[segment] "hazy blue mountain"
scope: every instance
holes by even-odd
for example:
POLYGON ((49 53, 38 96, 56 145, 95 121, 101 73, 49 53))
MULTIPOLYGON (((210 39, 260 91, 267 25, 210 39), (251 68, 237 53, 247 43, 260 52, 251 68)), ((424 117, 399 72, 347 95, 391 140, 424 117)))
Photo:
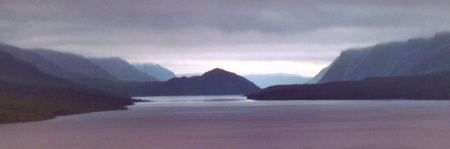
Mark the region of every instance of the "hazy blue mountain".
POLYGON ((360 100, 361 99, 421 99, 444 100, 450 100, 450 71, 446 71, 444 72, 440 72, 429 74, 409 76, 402 76, 386 77, 372 78, 356 81, 341 81, 318 84, 298 85, 293 85, 275 86, 264 89, 257 93, 248 95, 248 99, 263 100, 288 100, 305 99, 309 100, 316 99, 341 99, 345 100, 354 99, 360 100))
POLYGON ((131 65, 126 61, 120 58, 116 57, 111 57, 113 58, 90 58, 90 61, 95 64, 101 67, 115 77, 121 80, 136 81, 157 81, 159 80, 154 77, 149 75, 139 70, 135 67, 131 65))
POLYGON ((254 83, 261 88, 265 88, 271 86, 278 85, 297 84, 301 84, 305 83, 311 79, 312 78, 303 77, 298 75, 290 74, 255 74, 251 75, 244 75, 245 78, 254 83))
POLYGON ((320 83, 344 80, 358 80, 370 77, 397 76, 402 75, 415 75, 450 70, 450 32, 445 33, 437 33, 434 37, 426 39, 412 39, 402 42, 395 42, 380 44, 370 47, 359 49, 354 49, 343 51, 337 59, 329 66, 330 68, 320 81, 320 83))
POLYGON ((134 64, 135 67, 139 70, 161 81, 165 81, 170 79, 176 77, 176 76, 173 72, 162 66, 157 64, 134 64))
POLYGON ((247 94, 255 92, 261 90, 257 86, 243 77, 231 72, 230 72, 217 68, 207 72, 200 76, 189 77, 173 78, 165 82, 145 83, 138 86, 133 86, 128 89, 131 95, 138 96, 146 96, 169 95, 220 95, 243 94, 247 94))
POLYGON ((101 67, 94 64, 89 60, 88 59, 78 55, 48 50, 37 49, 39 50, 33 50, 33 52, 42 56, 60 68, 63 69, 73 75, 77 78, 89 78, 109 80, 117 80, 117 78, 112 75, 102 68, 101 67))
POLYGON ((52 62, 48 60, 42 56, 31 51, 32 50, 27 50, 12 46, 4 44, 0 44, 0 51, 2 51, 10 54, 19 60, 26 62, 33 65, 41 71, 48 74, 59 77, 64 78, 70 78, 75 77, 75 76, 63 69, 62 69, 58 66, 52 62))
POLYGON ((189 77, 200 76, 203 74, 199 73, 186 73, 184 74, 176 74, 177 77, 189 77))

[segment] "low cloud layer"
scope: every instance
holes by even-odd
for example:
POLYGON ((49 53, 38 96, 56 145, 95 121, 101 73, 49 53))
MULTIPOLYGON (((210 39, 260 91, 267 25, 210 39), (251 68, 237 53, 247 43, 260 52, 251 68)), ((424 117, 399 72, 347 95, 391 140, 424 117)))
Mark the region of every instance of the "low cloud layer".
POLYGON ((231 0, 134 0, 127 1, 117 0, 37 0, 33 1, 9 0, 0 0, 0 41, 26 48, 45 48, 76 53, 94 57, 117 56, 135 63, 153 62, 162 64, 178 73, 199 73, 215 67, 222 67, 242 74, 257 73, 294 73, 308 76, 312 76, 332 61, 342 50, 352 47, 368 46, 380 42, 396 40, 404 40, 410 37, 428 37, 437 32, 450 30, 450 1, 438 0, 429 1, 415 0, 350 0, 336 1, 314 0, 283 0, 279 1, 231 0))

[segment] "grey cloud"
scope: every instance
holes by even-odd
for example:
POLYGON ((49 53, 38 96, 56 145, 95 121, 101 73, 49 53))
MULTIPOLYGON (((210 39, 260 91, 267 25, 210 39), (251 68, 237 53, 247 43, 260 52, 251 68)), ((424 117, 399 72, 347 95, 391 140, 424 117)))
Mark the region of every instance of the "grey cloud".
POLYGON ((450 30, 450 1, 446 0, 425 1, 421 0, 342 0, 338 1, 326 0, 175 0, 82 0, 78 1, 66 0, 38 0, 34 1, 18 0, 0 0, 0 41, 28 48, 47 48, 77 53, 89 56, 120 56, 134 62, 154 60, 197 60, 202 59, 233 60, 276 61, 280 60, 304 62, 330 62, 341 50, 356 46, 365 46, 381 42, 406 39, 410 37, 421 36, 430 36, 438 31, 450 30))

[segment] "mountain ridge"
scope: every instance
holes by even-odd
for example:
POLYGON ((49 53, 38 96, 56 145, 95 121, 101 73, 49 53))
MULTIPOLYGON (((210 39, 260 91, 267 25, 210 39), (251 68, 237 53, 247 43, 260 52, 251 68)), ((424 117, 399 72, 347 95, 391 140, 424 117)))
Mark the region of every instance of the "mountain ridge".
POLYGON ((318 84, 294 85, 286 85, 269 87, 257 93, 247 95, 248 99, 263 100, 299 100, 304 99, 304 100, 327 99, 325 100, 334 99, 339 99, 348 100, 355 99, 359 100, 368 99, 417 99, 450 100, 450 71, 445 71, 443 72, 439 72, 427 74, 406 76, 380 77, 367 78, 362 80, 340 81, 318 84))
POLYGON ((217 68, 206 72, 200 76, 186 77, 173 78, 164 82, 156 82, 144 83, 137 86, 130 86, 132 87, 127 89, 132 92, 131 94, 135 96, 148 96, 171 95, 219 95, 242 94, 246 94, 258 91, 261 89, 257 86, 243 77, 231 72, 221 69, 217 68))
POLYGON ((129 63, 121 58, 117 57, 108 57, 106 58, 89 58, 90 61, 95 64, 101 67, 115 77, 121 80, 136 81, 158 81, 160 80, 150 75, 139 70, 129 63))
POLYGON ((441 33, 436 33, 432 38, 413 38, 406 41, 392 42, 377 44, 377 45, 364 48, 356 48, 343 51, 337 59, 330 65, 328 70, 319 81, 319 83, 350 80, 359 80, 370 77, 400 76, 403 75, 416 75, 450 70, 450 32, 445 32, 441 33))
POLYGON ((134 67, 143 72, 151 76, 152 76, 161 81, 166 81, 172 78, 175 78, 176 76, 173 72, 166 68, 158 64, 148 63, 141 63, 139 64, 132 64, 134 67))

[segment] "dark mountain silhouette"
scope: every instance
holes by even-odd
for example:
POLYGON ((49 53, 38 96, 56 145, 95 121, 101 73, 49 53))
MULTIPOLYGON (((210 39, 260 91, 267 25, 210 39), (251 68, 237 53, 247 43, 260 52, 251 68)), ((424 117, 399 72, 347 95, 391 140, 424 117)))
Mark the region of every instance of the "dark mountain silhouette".
POLYGON ((131 65, 126 61, 122 59, 117 57, 112 57, 114 58, 91 58, 90 61, 95 64, 99 66, 111 74, 115 77, 121 80, 134 81, 158 81, 158 79, 143 72, 131 65))
POLYGON ((39 120, 52 118, 58 115, 63 115, 89 112, 107 110, 124 109, 126 105, 132 104, 132 99, 112 96, 104 92, 76 84, 58 77, 51 76, 41 71, 31 64, 24 62, 5 52, 0 51, 0 123, 39 120))
POLYGON ((207 72, 200 76, 175 78, 169 80, 165 82, 151 83, 147 83, 141 84, 137 86, 132 86, 128 89, 131 95, 138 96, 145 96, 168 95, 215 95, 238 94, 247 94, 255 92, 261 90, 256 85, 244 78, 234 73, 233 73, 220 69, 217 68, 207 72))
POLYGON ((450 99, 450 71, 442 72, 422 75, 404 76, 370 78, 357 81, 342 81, 320 84, 298 85, 272 86, 257 93, 248 95, 248 99, 263 100, 284 100, 307 99, 342 99, 346 100, 351 99, 431 99, 436 100, 443 99, 447 100, 450 99))
POLYGON ((265 88, 271 86, 277 85, 296 84, 301 84, 305 83, 311 79, 312 78, 303 77, 298 75, 290 74, 254 74, 252 75, 244 75, 245 78, 254 83, 259 87, 261 88, 265 88))
POLYGON ((162 67, 161 65, 155 64, 134 64, 134 68, 135 67, 141 71, 161 81, 165 81, 176 77, 174 73, 166 68, 162 67))
POLYGON ((341 53, 341 55, 331 64, 329 69, 319 82, 321 83, 328 82, 346 80, 358 80, 370 77, 399 76, 402 75, 415 75, 450 70, 450 32, 445 33, 437 33, 434 37, 426 39, 413 39, 403 42, 394 42, 382 44, 366 48, 347 50, 341 53))
POLYGON ((67 87, 72 86, 70 82, 57 77, 51 76, 43 73, 31 64, 21 61, 9 54, 4 52, 0 52, 0 80, 12 84, 24 86, 43 87, 67 87))
POLYGON ((117 95, 126 96, 126 94, 119 94, 115 93, 117 86, 121 84, 116 83, 117 80, 106 80, 109 79, 113 79, 114 77, 100 67, 90 62, 86 59, 80 56, 75 55, 49 51, 44 51, 39 53, 58 53, 54 55, 64 55, 59 58, 55 56, 57 60, 50 61, 47 57, 43 56, 34 50, 29 50, 3 44, 0 44, 0 51, 2 51, 12 55, 17 59, 25 62, 34 66, 41 71, 49 75, 57 77, 66 79, 79 84, 83 84, 87 86, 104 90, 117 95), (87 73, 84 71, 99 72, 100 75, 89 76, 93 73, 87 73), (73 62, 64 62, 64 58, 66 58, 69 57, 68 60, 73 62), (100 69, 98 70, 92 71, 92 69, 100 69), (77 64, 79 61, 79 65, 77 64), (107 77, 100 77, 105 76, 107 77))
POLYGON ((16 47, 4 44, 0 44, 0 51, 2 51, 8 53, 12 55, 16 58, 20 60, 28 63, 33 65, 41 71, 48 74, 59 77, 64 78, 71 78, 75 77, 75 76, 63 69, 58 66, 52 62, 46 59, 42 56, 35 53, 30 50, 26 50, 16 47))
POLYGON ((117 78, 110 74, 105 70, 104 70, 99 66, 90 62, 89 60, 81 56, 73 54, 54 51, 49 50, 37 49, 38 50, 33 50, 33 52, 42 56, 60 68, 72 74, 77 78, 75 79, 86 78, 98 79, 109 80, 117 80, 117 78))

